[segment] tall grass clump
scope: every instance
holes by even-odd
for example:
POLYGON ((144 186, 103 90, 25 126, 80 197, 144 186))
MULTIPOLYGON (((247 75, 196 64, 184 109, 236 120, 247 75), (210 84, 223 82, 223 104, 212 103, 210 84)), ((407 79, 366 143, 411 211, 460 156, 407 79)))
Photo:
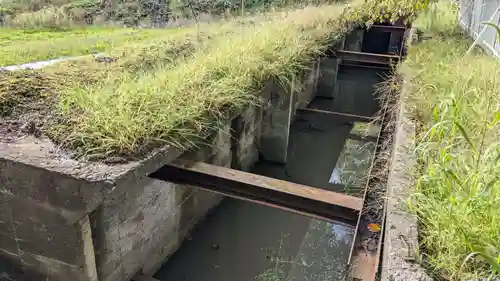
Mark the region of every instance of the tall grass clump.
POLYGON ((426 259, 439 276, 446 280, 465 280, 480 277, 500 276, 500 183, 499 179, 500 161, 500 62, 478 51, 470 55, 464 55, 472 42, 458 34, 457 9, 450 3, 437 3, 416 21, 431 38, 409 48, 409 56, 402 69, 408 85, 404 97, 411 107, 418 126, 416 154, 418 161, 417 178, 409 206, 418 214, 421 225, 421 241, 425 249, 426 259))

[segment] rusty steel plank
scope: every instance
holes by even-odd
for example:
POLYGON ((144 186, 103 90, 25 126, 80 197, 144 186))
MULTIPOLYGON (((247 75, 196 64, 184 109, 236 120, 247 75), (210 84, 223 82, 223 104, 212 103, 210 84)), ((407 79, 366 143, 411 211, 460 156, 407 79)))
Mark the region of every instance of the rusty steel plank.
MULTIPOLYGON (((358 249, 357 255, 349 258, 352 263, 351 270, 351 277, 356 278, 360 280, 373 281, 377 280, 377 275, 379 267, 383 244, 383 235, 386 226, 385 224, 387 213, 387 189, 382 197, 384 202, 382 211, 381 228, 379 240, 377 244, 377 250, 375 253, 366 251, 366 248, 358 249)), ((403 41, 402 47, 399 55, 402 61, 404 55, 405 43, 410 29, 407 29, 404 34, 402 41, 403 41)), ((387 110, 385 111, 382 118, 382 123, 383 125, 387 114, 387 110)), ((383 128, 381 128, 377 143, 382 138, 383 128)), ((385 106, 386 110, 388 108, 388 100, 385 105, 385 106)), ((367 189, 370 187, 368 182, 367 189)), ((360 214, 361 219, 362 214, 360 214)))
POLYGON ((383 32, 396 32, 401 33, 406 31, 406 26, 402 26, 386 25, 374 24, 369 27, 368 30, 375 30, 383 32))
POLYGON ((357 62, 372 63, 385 65, 390 66, 394 62, 398 62, 400 58, 398 55, 378 54, 360 52, 340 50, 335 51, 335 55, 343 60, 357 62))
POLYGON ((252 202, 284 209, 305 215, 309 215, 318 218, 324 218, 328 220, 344 221, 350 224, 355 224, 363 204, 362 198, 360 198, 330 191, 271 178, 196 161, 178 159, 168 165, 163 167, 149 176, 153 178, 180 184, 193 185, 203 189, 252 202))
POLYGON ((319 109, 309 108, 298 108, 297 111, 298 114, 320 114, 335 117, 335 118, 342 117, 346 118, 346 121, 355 122, 353 121, 368 122, 372 122, 376 119, 372 117, 371 117, 352 114, 329 111, 319 109))
POLYGON ((391 71, 392 69, 391 67, 387 66, 378 66, 372 65, 358 64, 346 63, 342 63, 338 66, 343 67, 354 67, 372 69, 376 69, 384 71, 391 71))

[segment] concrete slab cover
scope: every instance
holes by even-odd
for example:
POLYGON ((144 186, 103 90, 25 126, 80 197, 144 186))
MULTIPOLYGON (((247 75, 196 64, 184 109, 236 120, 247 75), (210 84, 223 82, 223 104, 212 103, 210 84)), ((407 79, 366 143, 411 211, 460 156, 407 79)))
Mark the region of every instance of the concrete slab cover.
POLYGON ((83 160, 72 159, 70 153, 63 151, 59 148, 47 138, 37 138, 29 136, 13 142, 6 143, 0 142, 0 158, 9 161, 22 163, 27 165, 44 169, 55 173, 59 173, 74 178, 94 183, 99 182, 104 182, 110 185, 118 184, 118 181, 124 180, 133 173, 137 176, 148 174, 156 170, 182 154, 181 150, 167 146, 157 149, 141 160, 130 162, 123 164, 106 164, 98 162, 91 162, 83 160))
MULTIPOLYGON (((13 71, 31 69, 39 69, 62 62, 73 60, 77 60, 82 58, 85 56, 79 56, 75 57, 62 57, 60 58, 47 60, 43 61, 33 62, 17 65, 13 65, 0 67, 0 71, 4 70, 7 71, 13 71)), ((96 53, 98 54, 93 54, 93 56, 98 57, 102 57, 105 55, 102 53, 96 53)))
MULTIPOLYGON (((130 162, 123 164, 118 163, 108 165, 106 164, 73 159, 68 151, 62 151, 47 138, 37 138, 29 136, 22 138, 5 142, 0 142, 0 160, 3 160, 22 163, 26 165, 47 170, 48 172, 59 173, 68 177, 92 183, 100 182, 111 187, 119 185, 119 181, 125 181, 137 177, 142 177, 156 170, 170 161, 178 157, 183 151, 166 146, 157 149, 139 161, 130 162)), ((13 71, 28 69, 39 69, 62 62, 70 60, 78 60, 85 56, 77 56, 75 57, 66 57, 18 65, 0 67, 0 70, 13 71)), ((103 57, 103 53, 92 54, 96 57, 103 57)))

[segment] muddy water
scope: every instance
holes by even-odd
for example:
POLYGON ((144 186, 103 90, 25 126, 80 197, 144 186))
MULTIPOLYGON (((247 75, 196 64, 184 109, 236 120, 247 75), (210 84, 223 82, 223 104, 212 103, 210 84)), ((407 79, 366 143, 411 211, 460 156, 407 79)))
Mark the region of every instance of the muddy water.
MULTIPOLYGON (((169 281, 248 281, 252 280, 265 281, 336 281, 344 280, 346 273, 348 256, 354 234, 353 227, 337 223, 329 223, 276 209, 228 198, 209 215, 195 230, 182 246, 160 270, 155 276, 158 280, 169 281)), ((335 191, 345 192, 347 183, 359 184, 366 175, 366 168, 371 156, 370 149, 360 150, 360 147, 368 147, 365 140, 350 140, 350 134, 359 133, 359 126, 340 120, 310 116, 298 116, 291 128, 287 165, 279 165, 262 161, 255 166, 254 173, 335 191), (350 160, 358 161, 353 165, 350 160)), ((361 82, 353 80, 352 72, 339 72, 341 91, 335 102, 327 100, 315 100, 312 105, 319 108, 363 115, 372 115, 377 109, 373 102, 365 100, 367 91, 372 91, 370 87, 360 86, 361 82), (340 107, 339 102, 344 103, 346 107, 340 107)), ((375 81, 377 77, 370 72, 364 82, 371 79, 375 81)))

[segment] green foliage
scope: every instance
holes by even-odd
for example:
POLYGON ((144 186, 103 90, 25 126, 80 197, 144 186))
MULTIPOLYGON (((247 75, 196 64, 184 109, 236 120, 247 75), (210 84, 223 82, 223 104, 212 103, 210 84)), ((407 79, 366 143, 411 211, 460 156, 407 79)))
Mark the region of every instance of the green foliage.
POLYGON ((500 117, 500 97, 499 62, 477 51, 470 56, 463 56, 471 42, 458 33, 458 11, 453 4, 442 2, 433 5, 432 12, 423 13, 416 23, 433 38, 411 46, 407 60, 401 70, 406 79, 404 98, 418 124, 416 156, 419 163, 410 207, 419 215, 421 226, 421 238, 429 264, 446 280, 467 280, 499 276, 498 263, 500 244, 500 179, 497 174, 500 169, 500 125, 498 121, 500 117))
MULTIPOLYGON (((394 21, 403 16, 409 19, 417 12, 426 7, 421 0, 392 1, 354 0, 348 6, 343 3, 316 7, 312 5, 303 9, 257 15, 245 23, 245 19, 227 23, 229 32, 213 32, 221 27, 214 23, 198 30, 196 44, 189 35, 184 45, 170 42, 165 36, 151 42, 141 42, 140 37, 155 30, 142 30, 131 35, 118 35, 110 40, 105 36, 87 37, 81 42, 75 38, 52 40, 48 46, 41 48, 47 42, 40 40, 31 44, 34 48, 18 49, 16 44, 2 48, 4 58, 39 55, 41 50, 49 50, 42 56, 74 54, 87 51, 91 48, 115 53, 113 45, 126 43, 130 40, 138 43, 128 46, 141 51, 139 58, 126 66, 127 56, 118 55, 117 63, 103 64, 71 64, 67 67, 48 68, 43 70, 52 76, 51 71, 64 71, 70 77, 59 84, 67 86, 52 93, 60 99, 57 105, 47 104, 53 111, 46 120, 45 131, 54 141, 74 150, 80 155, 93 155, 94 159, 115 155, 130 157, 139 155, 155 146, 167 144, 183 148, 189 148, 201 142, 227 118, 227 114, 258 103, 259 99, 256 95, 266 80, 273 79, 282 81, 284 85, 312 59, 322 54, 328 47, 363 22, 394 21), (208 41, 199 41, 206 32, 208 41), (59 124, 52 124, 50 120, 58 120, 59 124)), ((123 18, 132 17, 135 22, 143 15, 141 11, 151 9, 150 2, 120 1, 109 4, 111 16, 123 18)), ((23 83, 14 79, 8 79, 8 87, 13 89, 12 84, 23 83)), ((222 2, 222 7, 227 7, 228 3, 222 2)), ((11 92, 7 97, 17 96, 11 92)), ((178 38, 174 42, 184 42, 178 38)), ((244 3, 250 5, 257 2, 244 3)))
POLYGON ((497 33, 497 37, 496 37, 498 42, 500 43, 500 26, 493 23, 487 22, 483 22, 483 24, 487 25, 495 29, 497 33))

